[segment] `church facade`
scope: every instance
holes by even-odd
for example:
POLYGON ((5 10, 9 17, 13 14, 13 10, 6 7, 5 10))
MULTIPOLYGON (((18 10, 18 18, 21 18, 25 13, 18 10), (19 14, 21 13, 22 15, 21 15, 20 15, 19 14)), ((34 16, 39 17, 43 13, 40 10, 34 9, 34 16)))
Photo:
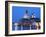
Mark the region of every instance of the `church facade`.
POLYGON ((26 12, 24 16, 23 16, 19 22, 15 22, 13 25, 12 30, 33 30, 40 29, 40 19, 35 17, 35 16, 32 12, 32 16, 30 16, 28 15, 28 11, 26 9, 26 12))

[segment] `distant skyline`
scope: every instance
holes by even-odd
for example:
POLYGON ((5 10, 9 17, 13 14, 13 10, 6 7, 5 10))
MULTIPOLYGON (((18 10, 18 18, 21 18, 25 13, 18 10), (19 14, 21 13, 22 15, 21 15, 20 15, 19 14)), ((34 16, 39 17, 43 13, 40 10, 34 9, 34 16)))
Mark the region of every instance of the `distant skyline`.
POLYGON ((35 17, 40 19, 40 7, 25 7, 13 6, 12 9, 12 22, 18 22, 20 18, 21 19, 23 17, 26 11, 27 9, 28 11, 28 15, 31 16, 33 11, 33 14, 34 12, 35 17))

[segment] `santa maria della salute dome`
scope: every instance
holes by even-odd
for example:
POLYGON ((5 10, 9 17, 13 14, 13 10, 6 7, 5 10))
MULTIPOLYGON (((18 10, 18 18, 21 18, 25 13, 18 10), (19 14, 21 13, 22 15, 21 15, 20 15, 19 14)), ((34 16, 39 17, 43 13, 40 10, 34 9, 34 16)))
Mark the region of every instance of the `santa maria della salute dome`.
POLYGON ((12 27, 12 30, 33 30, 40 29, 40 19, 35 17, 35 14, 33 12, 31 16, 29 16, 28 11, 29 10, 26 10, 24 15, 20 20, 19 22, 15 22, 12 27))

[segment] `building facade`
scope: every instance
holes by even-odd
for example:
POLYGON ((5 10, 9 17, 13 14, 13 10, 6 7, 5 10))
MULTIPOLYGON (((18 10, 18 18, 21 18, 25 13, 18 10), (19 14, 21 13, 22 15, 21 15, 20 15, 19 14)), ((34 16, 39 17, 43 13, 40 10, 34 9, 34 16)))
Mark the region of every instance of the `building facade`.
POLYGON ((33 12, 31 17, 30 15, 29 17, 28 12, 26 9, 26 12, 24 16, 22 17, 20 21, 16 23, 16 22, 12 25, 15 26, 11 28, 14 30, 31 30, 40 29, 40 19, 35 17, 34 13, 33 12))

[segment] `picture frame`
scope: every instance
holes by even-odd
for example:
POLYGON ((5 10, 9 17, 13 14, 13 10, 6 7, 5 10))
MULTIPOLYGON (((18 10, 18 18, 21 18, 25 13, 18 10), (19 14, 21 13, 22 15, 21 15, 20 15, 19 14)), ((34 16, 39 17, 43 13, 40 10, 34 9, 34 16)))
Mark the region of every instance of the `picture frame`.
MULTIPOLYGON (((5 1, 5 36, 19 36, 19 35, 37 35, 37 34, 45 34, 45 3, 41 3, 41 2, 5 1), (30 15, 30 17, 32 17, 32 18, 30 18, 30 20, 29 21, 30 21, 30 23, 28 22, 28 23, 25 23, 25 20, 24 20, 24 23, 22 22, 22 23, 20 23, 20 20, 19 20, 19 26, 18 26, 18 29, 14 28, 14 26, 16 27, 14 24, 16 24, 17 26, 18 22, 17 21, 18 21, 18 19, 20 19, 20 17, 22 17, 22 15, 24 16, 24 10, 26 13, 25 13, 27 15, 29 10, 29 15, 30 15), (32 26, 32 21, 34 22, 32 19, 34 19, 33 14, 37 17, 37 18, 35 18, 36 27, 34 27, 34 25, 32 26), (28 26, 28 24, 30 25, 31 24, 31 29, 30 29, 30 26, 28 26), (37 28, 36 28, 38 26, 38 31, 37 28), (12 31, 12 28, 13 28, 13 31, 12 31), (21 11, 22 13, 20 13, 21 11), (31 22, 30 20, 32 20, 31 22), (39 24, 37 25, 37 23, 39 24), (34 13, 31 13, 34 12, 34 13), (23 14, 21 15, 21 14, 23 14), (17 19, 17 18, 19 18, 17 19), (40 18, 38 19, 38 18, 40 18), (21 27, 21 26, 23 26, 21 27), (22 27, 24 27, 22 28, 22 27), (16 10, 17 9, 17 10, 16 10), (17 12, 17 13, 16 12, 17 12), (19 12, 19 13, 18 13, 19 12), (38 12, 38 13, 37 13, 38 12), (36 19, 37 19, 37 20, 36 19), (17 22, 17 23, 16 23, 17 22), (14 25, 14 26, 13 26, 14 25), (13 27, 12 26, 13 26, 13 27)), ((29 18, 27 19, 28 20, 29 18)), ((26 17, 27 18, 27 17, 26 17)), ((26 21, 27 22, 27 21, 26 21)))

